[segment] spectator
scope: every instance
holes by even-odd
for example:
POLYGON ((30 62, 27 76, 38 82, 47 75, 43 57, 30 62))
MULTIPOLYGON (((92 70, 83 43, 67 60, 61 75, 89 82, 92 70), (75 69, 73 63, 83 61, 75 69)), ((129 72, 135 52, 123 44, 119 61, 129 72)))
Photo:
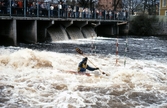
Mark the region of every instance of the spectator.
POLYGON ((2 11, 2 2, 0 0, 0 14, 2 11))
POLYGON ((8 4, 7 0, 3 0, 1 3, 1 10, 2 14, 7 14, 7 8, 8 4))
POLYGON ((58 6, 59 17, 60 16, 61 18, 63 13, 62 10, 62 3, 60 2, 58 6))
POLYGON ((112 17, 112 12, 113 11, 109 10, 109 18, 111 21, 112 17))
POLYGON ((54 7, 52 3, 50 6, 50 15, 53 16, 54 16, 53 13, 54 7))
POLYGON ((79 6, 76 6, 76 18, 79 18, 79 6))
POLYGON ((68 10, 67 8, 68 13, 68 17, 71 17, 72 10, 71 6, 68 6, 68 10))
POLYGON ((56 3, 54 6, 53 15, 55 15, 55 17, 58 17, 58 5, 56 3))
POLYGON ((23 14, 23 2, 20 0, 17 2, 18 12, 17 14, 23 14))

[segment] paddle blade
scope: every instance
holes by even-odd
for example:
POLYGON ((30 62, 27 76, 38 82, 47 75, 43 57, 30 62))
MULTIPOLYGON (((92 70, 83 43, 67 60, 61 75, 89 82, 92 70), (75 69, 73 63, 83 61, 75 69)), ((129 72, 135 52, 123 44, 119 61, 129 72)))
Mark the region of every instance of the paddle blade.
POLYGON ((76 52, 80 53, 78 54, 83 54, 82 50, 78 48, 76 48, 76 52))

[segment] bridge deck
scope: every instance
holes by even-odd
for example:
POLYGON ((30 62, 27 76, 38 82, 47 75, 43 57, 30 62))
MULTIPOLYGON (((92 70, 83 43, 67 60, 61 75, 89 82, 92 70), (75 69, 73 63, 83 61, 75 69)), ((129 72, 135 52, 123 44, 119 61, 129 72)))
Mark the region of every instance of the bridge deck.
POLYGON ((46 20, 50 21, 54 20, 55 21, 83 21, 98 22, 119 22, 125 24, 122 22, 126 22, 128 21, 120 20, 113 20, 107 19, 109 20, 105 19, 106 20, 102 19, 88 19, 74 18, 55 18, 41 17, 29 17, 15 16, 0 16, 0 20, 13 20, 11 19, 20 20, 41 20, 48 21, 46 20))

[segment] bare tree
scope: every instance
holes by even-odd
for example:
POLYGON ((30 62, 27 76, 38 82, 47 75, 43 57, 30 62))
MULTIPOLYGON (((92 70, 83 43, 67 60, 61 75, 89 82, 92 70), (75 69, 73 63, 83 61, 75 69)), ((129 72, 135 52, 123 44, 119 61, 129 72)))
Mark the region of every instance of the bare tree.
POLYGON ((135 11, 139 11, 145 13, 149 12, 147 13, 150 15, 156 14, 156 7, 157 9, 156 5, 157 1, 156 3, 157 0, 123 0, 123 4, 122 2, 123 6, 123 9, 129 10, 132 15, 134 12, 135 11))
POLYGON ((89 4, 90 0, 78 0, 78 3, 81 7, 86 8, 84 7, 89 7, 89 4))
POLYGON ((93 10, 95 2, 97 2, 97 0, 78 0, 78 2, 79 6, 80 6, 84 8, 86 8, 86 7, 91 9, 92 10, 93 10))
POLYGON ((67 5, 74 5, 72 6, 76 5, 76 0, 68 0, 66 1, 67 5))
POLYGON ((144 0, 122 0, 123 9, 126 10, 130 10, 128 11, 132 14, 134 14, 134 11, 137 11, 137 8, 141 6, 142 6, 142 1, 144 0))
POLYGON ((113 9, 115 12, 117 8, 122 8, 122 0, 113 0, 113 9))
POLYGON ((156 13, 156 6, 157 0, 142 0, 143 2, 144 7, 143 5, 144 8, 143 9, 144 12, 148 12, 149 15, 155 15, 156 13))

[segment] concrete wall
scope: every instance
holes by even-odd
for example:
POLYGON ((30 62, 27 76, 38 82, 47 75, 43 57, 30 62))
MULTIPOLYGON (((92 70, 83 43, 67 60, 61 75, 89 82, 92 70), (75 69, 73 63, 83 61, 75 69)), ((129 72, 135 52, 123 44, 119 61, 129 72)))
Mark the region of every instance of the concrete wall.
POLYGON ((48 37, 53 41, 65 40, 76 39, 89 38, 93 36, 98 36, 111 35, 109 36, 116 34, 116 30, 119 34, 119 26, 114 26, 116 22, 111 22, 113 21, 107 22, 94 21, 82 20, 80 21, 76 20, 74 21, 70 19, 66 20, 62 19, 50 19, 30 18, 20 18, 16 17, 18 18, 0 19, 0 25, 1 23, 0 30, 0 44, 3 45, 7 44, 8 45, 17 45, 17 43, 30 43, 45 42, 48 37))
MULTIPOLYGON (((96 27, 96 31, 98 36, 110 36, 118 34, 116 32, 116 28, 117 26, 113 24, 114 25, 98 25, 100 26, 96 27)), ((117 29, 118 29, 118 28, 117 27, 117 29)))
POLYGON ((35 20, 18 20, 17 23, 17 31, 18 41, 20 41, 30 43, 36 43, 37 41, 37 21, 35 20))
POLYGON ((119 34, 122 35, 127 35, 129 32, 128 27, 129 29, 128 24, 123 24, 125 25, 120 25, 119 28, 119 34))
POLYGON ((1 40, 0 38, 0 44, 5 45, 16 45, 17 44, 17 40, 15 39, 17 39, 16 24, 16 20, 0 20, 0 36, 1 40))
POLYGON ((54 21, 44 21, 40 20, 38 21, 37 22, 37 41, 40 42, 44 42, 46 40, 47 36, 47 32, 49 32, 46 30, 54 24, 54 21))

